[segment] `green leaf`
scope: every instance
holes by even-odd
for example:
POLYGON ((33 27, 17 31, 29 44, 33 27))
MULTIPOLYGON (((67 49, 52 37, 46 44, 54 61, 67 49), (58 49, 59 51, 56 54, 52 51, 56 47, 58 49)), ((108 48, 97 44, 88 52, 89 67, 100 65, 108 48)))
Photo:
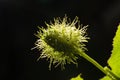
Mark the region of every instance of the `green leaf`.
POLYGON ((101 79, 99 80, 112 80, 107 76, 106 76, 101 79))
POLYGON ((111 56, 108 61, 109 66, 112 68, 112 72, 118 76, 119 78, 120 76, 120 26, 119 24, 115 37, 113 39, 113 48, 111 56))
MULTIPOLYGON (((112 53, 108 61, 109 66, 110 66, 113 73, 118 77, 119 77, 119 80, 120 80, 120 25, 119 25, 114 38, 113 39, 113 48, 112 53)), ((100 80, 111 80, 109 77, 105 76, 105 77, 100 80)))
POLYGON ((85 79, 81 78, 81 74, 77 75, 79 76, 69 79, 72 80, 83 80, 85 79))

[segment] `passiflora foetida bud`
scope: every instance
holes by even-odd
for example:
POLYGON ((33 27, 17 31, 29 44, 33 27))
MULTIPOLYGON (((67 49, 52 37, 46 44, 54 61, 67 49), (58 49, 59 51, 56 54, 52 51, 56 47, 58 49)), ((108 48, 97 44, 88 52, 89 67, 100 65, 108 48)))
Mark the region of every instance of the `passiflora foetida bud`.
POLYGON ((45 58, 50 61, 49 68, 50 69, 51 69, 51 65, 55 65, 56 68, 60 64, 62 69, 66 68, 64 66, 67 62, 68 64, 72 63, 77 65, 78 54, 79 56, 82 55, 78 52, 77 48, 78 49, 82 52, 84 52, 86 50, 84 42, 87 42, 87 39, 89 39, 89 37, 87 37, 86 30, 87 30, 87 26, 83 26, 83 28, 80 24, 79 26, 79 22, 78 17, 75 17, 75 18, 72 22, 68 20, 68 18, 66 16, 62 19, 58 18, 54 19, 54 23, 49 23, 51 24, 46 23, 47 28, 39 27, 39 31, 37 31, 37 34, 35 34, 38 38, 38 39, 35 43, 35 48, 36 48, 41 51, 40 58, 39 56, 38 60, 41 58, 45 58))

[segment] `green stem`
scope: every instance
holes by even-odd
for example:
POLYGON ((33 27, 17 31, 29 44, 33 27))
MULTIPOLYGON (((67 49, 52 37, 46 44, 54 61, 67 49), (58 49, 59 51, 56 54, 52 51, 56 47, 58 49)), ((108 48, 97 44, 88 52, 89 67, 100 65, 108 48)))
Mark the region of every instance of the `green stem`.
POLYGON ((118 77, 115 76, 111 74, 113 72, 110 73, 103 68, 100 64, 89 56, 87 54, 80 50, 78 50, 80 54, 80 56, 81 56, 86 59, 86 60, 90 62, 100 70, 106 75, 110 77, 112 80, 118 80, 118 77))
POLYGON ((112 78, 114 80, 120 80, 120 78, 113 73, 108 67, 104 67, 104 70, 106 70, 112 78))

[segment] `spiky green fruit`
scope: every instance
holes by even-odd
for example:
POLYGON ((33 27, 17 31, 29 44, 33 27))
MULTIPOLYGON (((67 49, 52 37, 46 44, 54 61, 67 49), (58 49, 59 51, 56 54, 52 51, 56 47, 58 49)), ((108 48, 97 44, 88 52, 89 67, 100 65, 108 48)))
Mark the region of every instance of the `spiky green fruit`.
POLYGON ((39 30, 36 35, 39 39, 37 40, 35 44, 37 49, 42 50, 42 54, 41 52, 39 59, 38 57, 38 61, 40 58, 47 58, 47 60, 50 60, 49 69, 51 69, 51 65, 53 64, 56 68, 60 64, 62 69, 66 68, 64 66, 67 62, 68 64, 72 63, 77 65, 78 54, 79 55, 81 54, 79 53, 78 52, 77 47, 80 51, 84 52, 86 50, 84 42, 87 42, 87 39, 89 39, 89 37, 87 37, 86 30, 87 30, 87 26, 81 27, 78 22, 78 17, 75 17, 75 18, 72 22, 68 21, 67 17, 64 17, 62 21, 60 18, 58 18, 54 19, 54 23, 48 24, 46 22, 47 28, 48 29, 40 28, 39 26, 39 30), (76 24, 78 24, 77 28, 76 25, 76 24))

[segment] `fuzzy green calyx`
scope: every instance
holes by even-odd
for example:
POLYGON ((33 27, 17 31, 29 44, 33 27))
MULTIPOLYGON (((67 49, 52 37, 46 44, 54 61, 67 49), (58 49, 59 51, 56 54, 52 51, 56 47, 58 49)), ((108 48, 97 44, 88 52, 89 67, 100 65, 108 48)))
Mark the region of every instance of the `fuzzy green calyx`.
POLYGON ((69 22, 67 21, 67 17, 65 17, 65 19, 64 17, 62 21, 60 18, 54 19, 54 25, 53 23, 49 24, 46 23, 47 27, 47 29, 41 28, 39 26, 39 30, 36 35, 39 39, 37 40, 35 44, 37 49, 42 50, 42 53, 41 53, 39 58, 37 59, 44 58, 48 58, 46 59, 50 60, 49 69, 51 69, 51 66, 52 64, 56 66, 56 67, 60 64, 62 69, 66 68, 64 66, 66 63, 71 64, 69 63, 73 63, 77 65, 77 59, 78 59, 77 55, 82 55, 78 52, 77 48, 82 52, 84 52, 86 48, 85 47, 84 41, 85 42, 87 42, 87 39, 89 39, 86 34, 87 26, 81 27, 78 23, 78 17, 77 17, 72 21, 74 22, 69 22), (78 28, 76 28, 76 24, 78 24, 78 28))

